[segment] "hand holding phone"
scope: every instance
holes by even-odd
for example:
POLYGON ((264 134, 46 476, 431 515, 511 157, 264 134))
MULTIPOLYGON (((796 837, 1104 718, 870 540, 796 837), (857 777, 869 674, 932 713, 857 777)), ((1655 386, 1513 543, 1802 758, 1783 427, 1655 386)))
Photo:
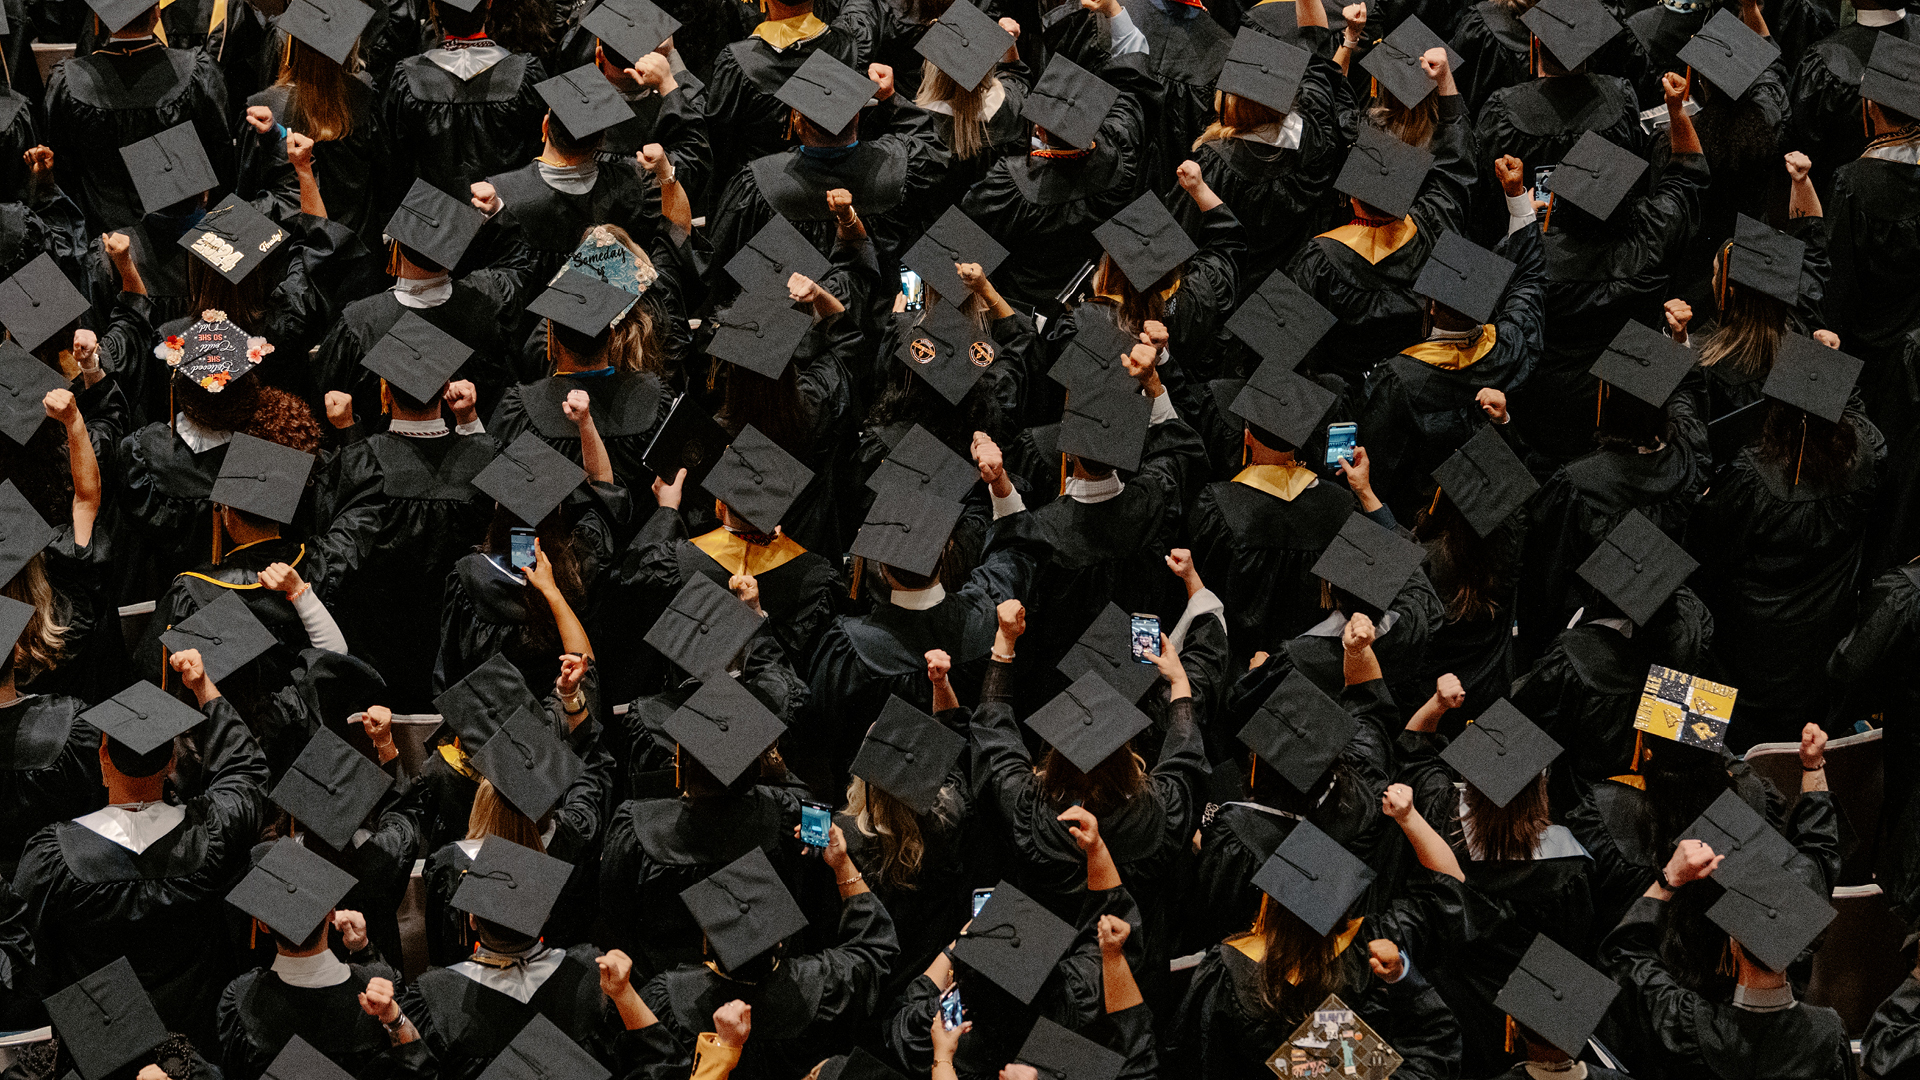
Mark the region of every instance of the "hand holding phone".
POLYGON ((981 911, 989 900, 994 892, 992 887, 986 888, 977 888, 973 890, 971 904, 971 917, 978 917, 981 911))
POLYGON ((924 283, 918 274, 911 270, 903 268, 900 273, 901 291, 905 299, 905 310, 914 311, 924 310, 926 297, 924 283))
POLYGON ((1133 613, 1130 618, 1130 648, 1132 659, 1136 662, 1150 665, 1154 663, 1153 656, 1161 651, 1160 620, 1155 614, 1133 613))
POLYGON ((1328 445, 1326 459, 1326 465, 1331 468, 1336 467, 1344 461, 1351 461, 1353 457, 1353 449, 1357 444, 1357 423, 1334 423, 1328 427, 1328 445))
POLYGON ((535 532, 532 528, 515 527, 510 529, 510 563, 513 568, 524 572, 531 569, 536 565, 535 543, 535 532))
POLYGON ((831 808, 822 803, 802 801, 799 839, 809 854, 821 855, 830 844, 831 808))
POLYGON ((938 1007, 944 1029, 950 1031, 957 1029, 963 1023, 964 1011, 958 985, 947 987, 938 1000, 938 1007))

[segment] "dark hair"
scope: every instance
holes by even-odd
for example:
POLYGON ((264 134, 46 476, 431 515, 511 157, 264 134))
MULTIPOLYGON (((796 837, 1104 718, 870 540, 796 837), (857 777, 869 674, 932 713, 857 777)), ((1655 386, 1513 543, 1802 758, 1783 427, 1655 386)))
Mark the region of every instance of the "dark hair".
MULTIPOLYGON (((444 4, 436 0, 429 0, 429 12, 433 22, 443 36, 456 37, 471 37, 487 29, 490 10, 490 0, 480 0, 470 12, 449 3, 444 4)), ((509 11, 516 5, 508 5, 509 11)))
POLYGON ((1595 436, 1596 442, 1601 448, 1626 452, 1656 446, 1667 437, 1669 422, 1664 406, 1652 405, 1629 393, 1604 387, 1605 398, 1595 436))
POLYGON ((1257 983, 1261 1005, 1275 1018, 1291 1023, 1341 988, 1342 975, 1336 934, 1319 934, 1290 911, 1262 893, 1253 933, 1262 939, 1265 949, 1259 965, 1257 983))
POLYGON ((282 267, 283 272, 276 274, 263 267, 257 268, 238 283, 231 282, 201 258, 186 259, 189 302, 187 310, 196 312, 214 309, 226 312, 230 321, 242 327, 263 325, 272 307, 272 294, 278 282, 285 279, 284 260, 269 256, 267 261, 282 267))
POLYGON ((136 779, 151 777, 166 770, 174 755, 174 741, 170 739, 144 754, 138 753, 110 735, 105 736, 109 760, 115 770, 125 777, 136 779))
POLYGON ((1857 430, 1843 418, 1838 424, 1776 400, 1770 400, 1756 452, 1761 459, 1783 468, 1794 483, 1830 490, 1844 487, 1859 449, 1857 430))
POLYGON ((1121 746, 1088 772, 1083 772, 1064 755, 1051 746, 1047 747, 1036 770, 1043 796, 1058 810, 1078 802, 1097 817, 1104 818, 1149 789, 1151 779, 1144 761, 1128 743, 1121 746))
POLYGON ((1547 782, 1547 774, 1543 770, 1503 807, 1497 805, 1469 781, 1464 786, 1464 809, 1460 817, 1465 845, 1475 861, 1526 861, 1531 859, 1540 839, 1550 824, 1547 782))
POLYGON ((605 131, 599 131, 587 136, 577 136, 568 128, 559 114, 549 110, 546 119, 546 132, 548 140, 561 152, 569 154, 587 154, 598 150, 604 141, 605 131))
POLYGON ((1448 618, 1457 621, 1478 621, 1493 618, 1507 593, 1513 553, 1510 546, 1479 537, 1452 499, 1442 490, 1431 508, 1421 516, 1414 529, 1414 538, 1427 546, 1431 581, 1448 608, 1448 618))
POLYGON ((772 379, 746 368, 714 359, 718 375, 724 378, 722 401, 716 420, 732 435, 751 425, 788 453, 804 461, 812 455, 812 413, 798 386, 798 361, 787 364, 779 379, 772 379))

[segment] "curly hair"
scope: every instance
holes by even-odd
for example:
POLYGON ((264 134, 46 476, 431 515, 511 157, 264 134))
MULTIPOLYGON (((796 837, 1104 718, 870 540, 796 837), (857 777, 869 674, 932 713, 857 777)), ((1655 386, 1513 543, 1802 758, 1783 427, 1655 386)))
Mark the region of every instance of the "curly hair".
POLYGON ((310 454, 317 452, 321 443, 322 431, 310 408, 296 395, 274 387, 262 386, 258 388, 254 409, 241 430, 250 435, 310 454))

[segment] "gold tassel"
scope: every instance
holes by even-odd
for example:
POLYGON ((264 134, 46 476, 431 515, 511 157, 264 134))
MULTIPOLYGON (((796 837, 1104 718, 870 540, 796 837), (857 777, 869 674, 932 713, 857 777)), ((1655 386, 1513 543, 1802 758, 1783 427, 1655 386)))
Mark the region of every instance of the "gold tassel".
POLYGON ((393 411, 392 397, 386 380, 383 377, 380 381, 380 400, 381 412, 382 416, 390 415, 393 411))
POLYGON ((864 572, 864 558, 856 555, 854 559, 851 585, 849 595, 850 600, 858 600, 861 579, 864 572))
POLYGON ((1518 1039, 1516 1025, 1511 1015, 1507 1015, 1504 1021, 1505 1034, 1504 1041, 1504 1052, 1511 1053, 1515 1051, 1518 1039))
POLYGON ((1733 939, 1729 937, 1724 947, 1717 969, 1718 974, 1730 977, 1737 977, 1737 965, 1733 953, 1733 939))
POLYGON ((1602 418, 1603 406, 1606 394, 1607 384, 1603 380, 1598 382, 1596 390, 1596 402, 1595 427, 1599 428, 1602 418))
POLYGON ((216 567, 220 565, 221 557, 221 529, 218 506, 210 507, 211 515, 211 564, 216 567))
POLYGON ((1802 427, 1802 435, 1796 462, 1796 467, 1793 484, 1796 489, 1800 481, 1801 473, 1804 460, 1804 452, 1808 426, 1806 416, 1803 411, 1801 427, 1802 427))
POLYGON ((1248 779, 1247 783, 1250 799, 1254 788, 1259 760, 1258 755, 1250 752, 1249 757, 1250 760, 1248 772, 1248 779))
POLYGON ((1550 192, 1548 203, 1541 225, 1541 230, 1544 235, 1550 227, 1551 218, 1556 201, 1555 194, 1550 192))
POLYGON ((1635 773, 1640 771, 1644 753, 1643 744, 1643 732, 1636 730, 1634 747, 1631 765, 1629 771, 1635 773))
POLYGON ((1427 516, 1430 517, 1437 512, 1437 508, 1443 489, 1437 486, 1431 503, 1427 511, 1427 516))

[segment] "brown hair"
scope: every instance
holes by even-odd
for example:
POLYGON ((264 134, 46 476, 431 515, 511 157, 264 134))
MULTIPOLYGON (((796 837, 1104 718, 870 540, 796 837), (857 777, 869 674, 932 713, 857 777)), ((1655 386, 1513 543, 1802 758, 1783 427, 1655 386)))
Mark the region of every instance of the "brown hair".
MULTIPOLYGON (((555 338, 569 351, 582 358, 599 358, 619 372, 666 374, 665 350, 659 338, 647 297, 643 294, 632 306, 625 317, 603 337, 588 338, 559 324, 548 322, 555 338)), ((638 276, 647 286, 658 279, 658 273, 644 247, 636 242, 625 229, 617 225, 596 225, 585 231, 580 239, 584 242, 598 231, 613 239, 635 256, 638 276)))
POLYGON ((17 686, 53 668, 62 659, 70 628, 66 603, 52 587, 45 570, 44 554, 36 553, 19 573, 0 588, 0 595, 32 605, 34 609, 24 630, 9 652, 6 663, 0 666, 0 677, 10 673, 17 686))
POLYGON ((899 889, 914 890, 924 860, 926 845, 918 815, 908 806, 882 789, 871 787, 861 778, 855 777, 849 782, 847 811, 853 818, 862 836, 878 840, 881 857, 878 875, 886 884, 899 889))
POLYGON ((1438 123, 1439 94, 1428 94, 1420 104, 1410 107, 1403 104, 1384 87, 1378 87, 1375 96, 1375 103, 1368 111, 1368 118, 1374 124, 1410 146, 1426 148, 1438 123))
POLYGON ((1526 861, 1531 859, 1541 836, 1549 826, 1547 778, 1543 770, 1504 807, 1497 806, 1470 781, 1464 785, 1464 809, 1460 817, 1466 847, 1473 859, 1481 861, 1526 861))
POLYGON ((1114 323, 1130 336, 1142 332, 1146 321, 1164 321, 1167 296, 1181 280, 1184 269, 1184 263, 1170 270, 1146 289, 1137 288, 1113 263, 1110 257, 1103 252, 1096 272, 1095 285, 1102 295, 1092 302, 1112 305, 1114 323))
POLYGON ((1275 1017, 1291 1019, 1312 1009, 1340 988, 1339 952, 1335 934, 1321 935, 1263 893, 1252 933, 1263 940, 1265 947, 1259 966, 1257 983, 1261 1004, 1275 1017))
POLYGON ((1051 746, 1047 747, 1037 772, 1043 794, 1054 807, 1063 808, 1077 801, 1098 818, 1103 818, 1148 789, 1150 780, 1144 760, 1127 745, 1123 745, 1088 773, 1083 773, 1068 759, 1051 746))
POLYGON ((323 434, 311 410, 304 401, 290 392, 271 386, 260 386, 253 411, 242 430, 247 434, 313 455, 319 450, 323 434))
POLYGON ((1778 401, 1770 401, 1756 449, 1758 457, 1785 469, 1796 486, 1803 483, 1818 488, 1843 489, 1858 450, 1857 430, 1844 418, 1837 424, 1778 401))
POLYGON ((1450 621, 1482 621, 1495 616, 1501 598, 1505 559, 1500 558, 1503 548, 1480 538, 1448 495, 1441 491, 1430 511, 1424 514, 1414 530, 1414 538, 1428 546, 1432 582, 1447 605, 1450 621))
MULTIPOLYGON (((1721 298, 1720 322, 1701 345, 1700 364, 1705 368, 1725 363, 1730 370, 1752 377, 1763 377, 1771 372, 1787 317, 1787 305, 1771 296, 1729 281, 1721 298)), ((1715 260, 1715 279, 1724 273, 1724 254, 1715 260)))
POLYGON ((1242 133, 1281 123, 1285 120, 1287 114, 1250 99, 1226 91, 1215 91, 1215 111, 1218 118, 1211 123, 1193 143, 1192 149, 1197 150, 1205 143, 1233 138, 1242 133))
POLYGON ((253 272, 235 284, 198 258, 187 259, 188 311, 220 310, 228 313, 229 320, 243 327, 259 325, 267 318, 272 306, 272 293, 277 284, 274 274, 253 272))
POLYGON ((354 126, 354 104, 357 98, 349 84, 357 81, 353 74, 359 65, 357 41, 350 51, 345 67, 290 35, 274 85, 289 87, 286 126, 319 142, 340 140, 352 133, 354 126))
POLYGON ((948 149, 955 158, 972 159, 990 150, 986 120, 982 115, 984 100, 998 81, 991 73, 976 90, 968 90, 956 82, 930 60, 923 60, 922 81, 914 103, 924 109, 934 102, 946 102, 951 106, 953 114, 953 133, 948 149))
POLYGON ((490 835, 544 853, 545 849, 538 825, 506 801, 488 780, 482 779, 478 785, 471 810, 465 840, 480 840, 490 835))

